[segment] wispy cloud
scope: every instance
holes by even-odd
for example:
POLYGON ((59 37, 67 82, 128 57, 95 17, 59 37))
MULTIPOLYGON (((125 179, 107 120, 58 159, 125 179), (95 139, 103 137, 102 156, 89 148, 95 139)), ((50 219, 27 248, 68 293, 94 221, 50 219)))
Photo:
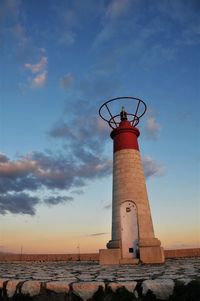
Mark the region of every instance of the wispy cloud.
POLYGON ((84 190, 78 189, 71 191, 72 194, 81 195, 85 194, 84 193, 84 190))
POLYGON ((10 16, 15 20, 19 17, 20 7, 21 1, 19 0, 2 0, 0 4, 0 21, 1 19, 3 20, 9 17, 10 16))
POLYGON ((58 40, 60 44, 67 45, 65 46, 70 46, 74 44, 76 39, 76 36, 75 32, 68 30, 66 30, 60 33, 60 35, 59 40, 58 40))
POLYGON ((24 50, 24 49, 28 44, 30 39, 29 38, 27 35, 25 28, 22 24, 18 23, 16 23, 11 29, 10 27, 10 31, 16 39, 17 41, 17 45, 19 48, 24 50))
POLYGON ((26 71, 31 73, 31 75, 26 76, 26 83, 21 78, 22 72, 19 72, 18 77, 19 81, 18 85, 22 90, 28 86, 35 88, 43 87, 47 80, 47 62, 48 64, 47 58, 41 48, 37 46, 39 42, 35 43, 33 35, 29 32, 31 32, 30 28, 27 30, 26 14, 26 10, 21 0, 2 0, 0 3, 0 20, 2 21, 0 29, 1 43, 4 43, 6 51, 8 51, 10 56, 14 58, 21 68, 24 68, 26 71), (31 63, 36 58, 34 57, 39 57, 39 61, 35 63, 31 63))
POLYGON ((146 125, 144 127, 144 132, 143 130, 144 137, 147 137, 145 138, 150 139, 155 140, 159 138, 161 129, 161 125, 157 122, 155 117, 151 116, 146 120, 146 125))
POLYGON ((15 54, 17 53, 18 54, 24 52, 24 50, 28 45, 30 41, 30 39, 27 33, 26 29, 24 25, 21 21, 21 11, 22 5, 21 0, 3 0, 1 1, 0 2, 0 17, 1 25, 0 30, 2 42, 6 44, 9 40, 11 40, 13 44, 12 45, 15 49, 15 54))
POLYGON ((46 56, 43 56, 38 63, 34 64, 27 63, 25 65, 24 63, 24 67, 29 70, 33 73, 37 73, 42 71, 45 70, 46 66, 47 66, 48 60, 46 56))
POLYGON ((164 165, 159 163, 153 159, 149 156, 145 156, 143 160, 144 171, 146 178, 153 176, 160 176, 164 175, 165 171, 164 165))
POLYGON ((48 72, 46 71, 42 71, 44 72, 40 73, 33 78, 32 77, 31 83, 33 87, 39 88, 44 86, 47 80, 47 76, 48 72))
POLYGON ((114 19, 112 18, 117 18, 121 16, 127 12, 131 3, 131 0, 112 0, 108 6, 106 12, 106 17, 109 18, 114 19))
MULTIPOLYGON (((48 71, 47 73, 48 58, 46 56, 42 56, 39 62, 35 64, 28 63, 24 64, 24 68, 30 71, 34 76, 30 78, 31 86, 37 88, 43 87, 45 84, 47 80, 48 71)), ((44 49, 42 49, 42 54, 44 51, 44 49)))
POLYGON ((103 209, 108 210, 112 208, 112 204, 110 203, 106 205, 103 207, 103 209))
POLYGON ((129 0, 122 0, 124 1, 116 0, 112 0, 105 8, 105 10, 102 19, 102 27, 101 29, 98 33, 95 39, 94 44, 94 48, 97 47, 112 38, 117 36, 118 34, 118 28, 120 32, 122 28, 120 28, 122 24, 123 18, 125 18, 127 13, 130 12, 130 9, 133 3, 133 1, 129 0))
POLYGON ((46 204, 52 206, 50 205, 55 205, 59 204, 73 201, 73 197, 67 196, 59 196, 53 197, 55 196, 51 196, 49 197, 44 199, 44 201, 46 204))
POLYGON ((124 1, 116 0, 109 2, 102 17, 102 25, 94 40, 93 47, 94 51, 103 51, 104 56, 109 56, 111 50, 108 46, 112 40, 112 56, 118 64, 125 66, 126 57, 132 56, 133 60, 129 63, 135 68, 139 67, 145 70, 152 70, 153 67, 157 67, 168 62, 175 62, 180 51, 182 45, 196 45, 200 43, 200 29, 199 14, 200 8, 196 1, 183 1, 179 0, 175 1, 171 0, 167 1, 153 2, 149 6, 146 2, 136 1, 124 1), (175 23, 179 30, 177 32, 173 30, 175 23))
POLYGON ((87 235, 92 237, 96 236, 94 237, 99 236, 103 236, 109 234, 105 232, 101 232, 97 233, 94 233, 87 235))
MULTIPOLYGON (((85 156, 86 153, 97 154, 103 150, 105 144, 109 138, 108 133, 108 127, 104 126, 102 122, 98 120, 101 118, 92 115, 91 117, 89 107, 86 106, 82 112, 82 115, 90 116, 90 118, 86 118, 85 116, 75 116, 71 120, 75 126, 72 128, 67 122, 61 121, 54 126, 49 132, 49 134, 52 138, 56 138, 63 139, 64 142, 69 144, 71 149, 73 149, 73 153, 79 156, 85 156), (88 109, 88 113, 84 111, 88 109)), ((78 109, 81 111, 81 104, 78 109)))
POLYGON ((63 76, 60 80, 60 85, 65 89, 67 89, 71 87, 74 81, 74 77, 71 73, 67 73, 67 74, 63 76))

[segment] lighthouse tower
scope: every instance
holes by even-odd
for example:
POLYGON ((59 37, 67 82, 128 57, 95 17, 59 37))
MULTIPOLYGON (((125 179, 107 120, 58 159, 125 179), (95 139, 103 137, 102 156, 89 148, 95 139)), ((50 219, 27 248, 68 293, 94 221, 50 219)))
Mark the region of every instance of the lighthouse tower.
POLYGON ((160 263, 164 262, 164 253, 159 240, 155 238, 151 214, 146 187, 144 172, 139 149, 138 140, 140 133, 137 127, 141 116, 145 115, 146 109, 146 104, 140 99, 132 97, 119 97, 106 102, 100 107, 99 112, 101 118, 107 122, 112 129, 111 136, 113 140, 113 187, 112 210, 112 235, 111 239, 107 244, 107 249, 102 249, 99 254, 100 264, 136 264, 140 262, 147 263, 160 263), (132 110, 132 113, 128 113, 122 105, 122 110, 115 111, 120 108, 120 104, 116 105, 117 101, 123 103, 128 101, 127 107, 132 110), (113 108, 116 114, 111 113, 113 108))

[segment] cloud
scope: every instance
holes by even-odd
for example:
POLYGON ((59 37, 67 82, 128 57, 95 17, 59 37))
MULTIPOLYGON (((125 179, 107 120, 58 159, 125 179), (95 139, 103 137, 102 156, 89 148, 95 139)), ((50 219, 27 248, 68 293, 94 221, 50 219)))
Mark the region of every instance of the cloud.
POLYGON ((70 192, 73 194, 79 195, 83 195, 84 193, 84 191, 80 189, 76 189, 76 190, 70 192))
POLYGON ((0 214, 4 215, 5 214, 8 212, 15 214, 23 214, 34 215, 35 213, 35 207, 39 202, 39 198, 30 196, 29 194, 23 193, 15 193, 13 194, 10 193, 6 194, 0 195, 0 214))
POLYGON ((182 50, 182 46, 199 45, 200 41, 200 26, 199 17, 200 7, 196 0, 190 1, 174 0, 164 1, 151 1, 151 5, 148 5, 146 1, 123 1, 118 0, 114 1, 110 1, 106 7, 101 22, 101 26, 94 40, 93 46, 93 50, 103 54, 104 57, 109 56, 111 52, 113 57, 119 66, 136 69, 139 68, 149 71, 156 67, 163 65, 170 62, 176 62, 178 56, 182 50), (130 56, 134 59, 131 61, 126 59, 130 56), (174 28, 179 28, 175 32, 174 28))
POLYGON ((88 103, 91 107, 91 102, 90 104, 84 99, 89 99, 96 100, 96 103, 93 103, 93 110, 93 114, 98 112, 98 108, 94 106, 94 105, 98 106, 100 100, 104 99, 105 100, 111 98, 111 95, 117 95, 117 94, 122 87, 122 82, 120 81, 118 76, 117 76, 112 72, 110 72, 109 67, 105 66, 105 62, 103 67, 103 64, 99 65, 99 64, 95 65, 92 70, 85 75, 81 81, 79 87, 79 92, 81 96, 79 99, 79 103, 83 102, 84 105, 88 105, 88 103), (95 113, 94 111, 95 108, 95 113))
POLYGON ((112 203, 110 203, 106 205, 103 207, 103 209, 108 210, 112 208, 112 203))
MULTIPOLYGON (((69 196, 63 195, 64 191, 76 188, 73 192, 81 195, 83 191, 78 188, 85 185, 87 180, 91 180, 97 178, 101 178, 111 174, 112 164, 111 160, 99 154, 99 147, 92 152, 92 149, 81 149, 78 141, 71 150, 72 153, 66 153, 62 155, 57 155, 50 153, 45 153, 35 152, 14 161, 10 159, 3 154, 0 155, 0 213, 5 214, 8 212, 20 214, 27 214, 34 215, 36 205, 43 202, 44 204, 53 205, 73 201, 73 197, 69 196), (50 196, 46 197, 36 197, 44 188, 50 196), (61 195, 54 195, 56 191, 61 195)), ((160 176, 164 174, 164 167, 147 155, 143 160, 145 173, 146 177, 155 176, 160 176)), ((103 209, 109 209, 112 204, 107 204, 103 209)))
POLYGON ((60 35, 59 40, 58 40, 60 44, 64 44, 65 45, 70 46, 74 44, 76 38, 76 34, 73 32, 68 30, 64 30, 66 31, 60 33, 60 35))
POLYGON ((19 175, 26 175, 27 171, 33 171, 37 168, 36 163, 35 161, 27 160, 26 159, 18 161, 14 161, 10 162, 7 157, 4 157, 2 161, 1 159, 0 166, 0 172, 2 176, 11 176, 9 175, 15 176, 16 174, 19 175))
POLYGON ((198 19, 199 10, 200 12, 200 7, 199 2, 195 0, 187 1, 178 0, 174 1, 170 0, 166 2, 164 1, 159 1, 156 5, 159 12, 169 17, 173 20, 180 21, 178 22, 184 23, 189 20, 196 19, 196 16, 198 19))
MULTIPOLYGON (((81 104, 76 104, 75 109, 80 108, 78 109, 82 112, 81 116, 75 116, 71 118, 69 123, 63 121, 59 121, 49 132, 50 137, 55 138, 63 139, 70 147, 73 153, 78 157, 85 157, 86 160, 86 154, 99 154, 103 149, 108 140, 109 136, 108 131, 109 131, 108 126, 100 120, 100 117, 94 115, 93 110, 88 104, 81 104), (75 125, 72 128, 71 124, 75 125)), ((73 116, 73 107, 71 111, 72 116, 73 116)))
POLYGON ((0 163, 4 163, 8 161, 8 159, 6 155, 2 153, 0 153, 0 163))
POLYGON ((24 64, 24 67, 29 70, 33 73, 37 73, 42 71, 46 68, 48 61, 47 57, 45 56, 43 56, 39 62, 35 64, 32 64, 28 63, 24 64))
POLYGON ((94 42, 94 48, 99 47, 97 46, 102 45, 105 47, 104 41, 105 42, 115 37, 116 38, 123 29, 121 28, 125 28, 127 24, 125 19, 127 15, 131 10, 131 6, 133 5, 133 1, 129 0, 113 0, 106 6, 102 20, 102 28, 97 35, 94 42))
POLYGON ((147 178, 153 176, 162 176, 164 173, 165 172, 164 167, 162 164, 158 163, 153 159, 149 156, 145 156, 143 160, 144 171, 146 179, 147 178))
MULTIPOLYGON (((34 76, 35 77, 31 76, 30 80, 31 84, 32 87, 36 88, 40 88, 44 86, 47 80, 48 71, 47 73, 48 58, 46 56, 42 56, 39 62, 35 64, 26 63, 24 64, 24 68, 31 72, 34 76)), ((43 55, 45 53, 45 49, 41 47, 40 51, 43 55)))
MULTIPOLYGON (((27 76, 26 83, 22 82, 22 74, 19 70, 18 78, 19 82, 16 83, 20 90, 24 91, 27 86, 35 87, 33 88, 43 87, 46 82, 47 78, 47 59, 42 48, 37 46, 39 41, 34 41, 35 35, 31 34, 32 29, 27 27, 28 26, 26 13, 27 13, 22 0, 2 0, 0 3, 0 19, 1 23, 0 30, 0 43, 5 47, 5 51, 9 53, 11 60, 16 61, 19 66, 24 68, 26 71, 31 73, 31 76, 27 76), (39 57, 37 62, 32 63, 32 58, 39 57)), ((41 34, 39 32, 37 29, 37 23, 34 30, 37 32, 37 36, 41 34)))
POLYGON ((87 235, 92 237, 97 236, 101 236, 109 234, 105 232, 102 232, 98 233, 94 233, 87 235))
POLYGON ((43 72, 35 76, 31 81, 33 87, 38 87, 36 88, 42 87, 44 86, 47 80, 47 73, 48 75, 47 71, 43 71, 43 72))
POLYGON ((67 73, 67 74, 63 76, 60 80, 60 84, 63 88, 67 89, 71 87, 74 81, 74 77, 71 73, 67 73))
POLYGON ((2 0, 0 4, 0 20, 8 18, 10 16, 14 19, 18 18, 20 10, 20 6, 21 2, 20 0, 2 0))
POLYGON ((73 201, 73 197, 67 196, 55 196, 57 197, 49 196, 51 197, 45 198, 44 202, 49 205, 55 205, 68 202, 73 201))
POLYGON ((61 1, 58 6, 51 6, 51 10, 56 21, 52 29, 51 34, 53 30, 53 36, 56 36, 56 40, 63 46, 70 46, 74 44, 79 36, 82 35, 83 29, 89 27, 96 22, 101 14, 103 9, 105 8, 105 4, 101 1, 95 1, 89 0, 85 1, 81 1, 61 1))
POLYGON ((101 178, 111 173, 111 162, 89 152, 84 154, 84 156, 78 153, 73 155, 66 153, 62 155, 35 152, 14 161, 1 154, 0 159, 0 194, 1 204, 0 213, 4 214, 9 211, 13 213, 20 213, 33 215, 35 212, 35 207, 39 202, 51 205, 55 205, 73 200, 73 197, 69 196, 63 196, 63 191, 69 190, 74 188, 78 188, 85 185, 86 181, 96 178, 101 178), (31 195, 41 195, 41 191, 45 189, 50 196, 45 198, 39 197, 34 197, 31 195), (54 196, 55 190, 61 194, 58 196, 54 196), (15 204, 17 207, 14 211, 15 204))
POLYGON ((117 18, 124 14, 128 11, 131 1, 129 0, 112 0, 108 6, 106 12, 106 17, 109 18, 117 18))
POLYGON ((156 120, 155 117, 152 116, 147 119, 146 124, 143 131, 144 131, 144 135, 147 139, 151 139, 154 140, 158 139, 160 134, 161 128, 161 127, 156 120))
MULTIPOLYGON (((88 180, 99 179, 110 175, 112 171, 112 161, 108 156, 104 154, 104 148, 107 142, 108 136, 108 128, 101 123, 93 113, 93 107, 84 105, 83 116, 86 110, 89 118, 81 116, 72 115, 68 123, 63 121, 56 124, 49 132, 49 136, 53 138, 61 141, 61 149, 59 153, 47 152, 33 152, 21 157, 17 160, 10 160, 5 154, 0 154, 0 196, 2 200, 1 209, 0 213, 4 214, 9 211, 13 213, 34 214, 35 210, 37 204, 42 203, 49 205, 56 205, 74 200, 71 196, 62 195, 70 190, 74 193, 82 193, 80 187, 86 185, 88 180), (42 198, 40 193, 45 191, 48 196, 42 198), (10 200, 7 206, 3 205, 5 200, 10 200), (13 209, 12 204, 19 205, 19 208, 13 209), (20 196, 22 200, 20 204, 18 201, 20 196), (75 125, 72 128, 71 124, 75 125)), ((144 157, 144 164, 145 173, 146 177, 162 175, 164 170, 162 165, 157 163, 150 157, 144 157)), ((107 204, 103 209, 109 209, 111 205, 107 204)))
POLYGON ((67 123, 63 121, 59 121, 59 123, 58 123, 50 130, 48 134, 52 137, 55 138, 67 138, 71 137, 70 138, 74 136, 74 135, 72 130, 67 123))
POLYGON ((10 32, 11 32, 18 42, 18 44, 17 44, 19 48, 23 49, 24 47, 28 45, 29 39, 27 36, 25 28, 20 23, 16 23, 10 30, 10 32))
POLYGON ((30 42, 30 38, 27 34, 27 33, 26 29, 24 25, 24 21, 25 20, 21 21, 22 17, 22 1, 20 0, 3 0, 1 1, 0 2, 0 23, 1 21, 0 32, 1 42, 5 44, 5 47, 9 46, 8 50, 11 56, 13 55, 13 54, 19 58, 24 52, 25 48, 27 48, 30 42), (14 49, 14 52, 11 50, 14 49))

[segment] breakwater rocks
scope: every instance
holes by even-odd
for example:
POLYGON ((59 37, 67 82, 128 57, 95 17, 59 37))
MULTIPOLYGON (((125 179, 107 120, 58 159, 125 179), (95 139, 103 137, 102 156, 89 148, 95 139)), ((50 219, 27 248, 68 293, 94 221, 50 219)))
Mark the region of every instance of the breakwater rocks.
POLYGON ((96 262, 28 262, 18 262, 12 263, 8 262, 0 263, 0 300, 12 300, 57 301, 78 301, 82 300, 103 301, 114 301, 145 300, 196 301, 200 300, 200 258, 184 258, 182 259, 168 259, 165 264, 159 265, 145 265, 101 266, 96 262))

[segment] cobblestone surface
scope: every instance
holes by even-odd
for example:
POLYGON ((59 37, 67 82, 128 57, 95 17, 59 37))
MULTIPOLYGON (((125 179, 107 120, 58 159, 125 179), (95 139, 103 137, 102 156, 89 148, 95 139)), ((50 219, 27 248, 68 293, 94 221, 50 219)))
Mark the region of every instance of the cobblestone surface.
POLYGON ((113 301, 119 300, 123 301, 139 299, 137 301, 152 300, 182 301, 182 295, 186 301, 195 301, 200 300, 200 258, 175 259, 166 260, 165 264, 159 265, 130 265, 108 266, 101 266, 96 262, 12 262, 0 262, 0 301, 14 300, 45 301, 75 301, 79 300, 86 301, 104 301, 108 300, 113 301))
POLYGON ((41 282, 60 281, 67 281, 68 283, 81 282, 102 282, 100 281, 109 282, 134 281, 139 281, 159 279, 163 279, 182 280, 187 282, 188 279, 200 279, 200 258, 194 258, 186 259, 168 259, 163 265, 131 265, 109 266, 101 266, 97 263, 91 262, 18 262, 12 263, 4 262, 0 263, 0 278, 8 279, 33 280, 37 280, 41 282))

